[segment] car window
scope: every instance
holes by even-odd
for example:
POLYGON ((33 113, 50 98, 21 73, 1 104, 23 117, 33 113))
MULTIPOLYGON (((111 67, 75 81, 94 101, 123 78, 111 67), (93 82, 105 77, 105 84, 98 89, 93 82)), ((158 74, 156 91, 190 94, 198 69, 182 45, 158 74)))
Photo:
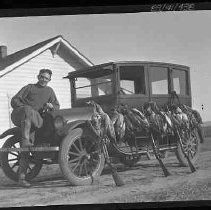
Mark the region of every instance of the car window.
POLYGON ((84 98, 91 97, 91 80, 90 80, 86 78, 79 78, 81 77, 77 78, 75 82, 76 94, 77 98, 84 98))
POLYGON ((112 93, 112 75, 108 75, 93 79, 87 78, 79 77, 75 80, 75 84, 76 96, 77 99, 82 98, 94 97, 106 95, 111 95, 112 93))
POLYGON ((132 80, 120 80, 120 91, 124 94, 135 94, 135 82, 132 80))
POLYGON ((120 66, 120 94, 126 94, 124 95, 135 94, 146 94, 145 76, 144 67, 145 66, 135 66, 130 65, 132 66, 120 66))
POLYGON ((151 66, 149 70, 150 83, 152 95, 153 94, 159 95, 168 94, 168 68, 164 67, 156 67, 158 66, 153 67, 151 66))
POLYGON ((173 88, 176 92, 177 94, 184 95, 189 95, 188 82, 187 82, 188 80, 187 75, 188 73, 186 71, 177 69, 173 69, 172 74, 173 84, 173 88))

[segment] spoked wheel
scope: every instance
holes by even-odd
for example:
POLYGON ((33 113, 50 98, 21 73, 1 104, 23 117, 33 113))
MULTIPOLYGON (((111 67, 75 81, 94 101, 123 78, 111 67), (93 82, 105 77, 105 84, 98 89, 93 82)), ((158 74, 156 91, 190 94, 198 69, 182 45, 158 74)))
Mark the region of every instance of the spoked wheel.
MULTIPOLYGON (((184 132, 180 134, 182 139, 182 143, 185 153, 188 154, 188 155, 190 159, 193 164, 195 163, 198 157, 200 150, 200 141, 197 130, 195 129, 190 132, 184 132)), ((178 159, 182 167, 183 166, 188 166, 188 164, 187 160, 184 156, 181 149, 180 145, 178 145, 176 152, 177 159, 178 159)))
POLYGON ((64 138, 60 148, 59 155, 59 162, 61 170, 66 178, 70 183, 72 185, 84 185, 91 184, 93 180, 98 177, 101 173, 104 167, 105 160, 100 148, 99 147, 96 136, 88 129, 76 128, 68 135, 64 138))
MULTIPOLYGON (((7 177, 15 181, 19 180, 18 179, 18 173, 20 156, 20 152, 2 152, 1 155, 1 165, 4 172, 7 177)), ((32 179, 38 175, 42 167, 42 162, 37 160, 34 160, 32 154, 30 154, 30 160, 26 175, 26 180, 30 181, 32 179)), ((9 138, 8 138, 2 147, 3 148, 20 148, 20 137, 18 136, 13 136, 9 138)))

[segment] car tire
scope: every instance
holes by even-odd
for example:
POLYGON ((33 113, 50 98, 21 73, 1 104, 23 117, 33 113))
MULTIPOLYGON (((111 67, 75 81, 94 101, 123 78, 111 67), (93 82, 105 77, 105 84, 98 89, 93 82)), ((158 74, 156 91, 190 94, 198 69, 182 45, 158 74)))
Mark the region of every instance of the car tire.
POLYGON ((61 170, 63 174, 70 184, 74 186, 92 184, 93 180, 100 176, 105 164, 105 160, 104 156, 101 152, 96 135, 93 132, 86 128, 76 128, 69 133, 63 140, 60 146, 59 157, 59 163, 61 170))
MULTIPOLYGON (((198 133, 196 129, 195 129, 190 133, 190 137, 185 139, 182 139, 183 145, 184 150, 186 151, 193 165, 197 160, 199 155, 200 149, 200 139, 198 133), (190 147, 187 145, 191 145, 190 147)), ((181 147, 179 143, 178 142, 178 146, 176 152, 176 156, 181 166, 185 166, 183 167, 189 166, 188 163, 188 162, 183 153, 181 147)))
MULTIPOLYGON (((2 152, 1 155, 0 160, 1 158, 1 166, 3 171, 7 177, 14 181, 17 181, 18 179, 19 160, 20 156, 19 158, 20 153, 18 152, 2 152)), ((29 181, 36 177, 39 173, 42 167, 42 161, 40 160, 35 160, 32 162, 31 160, 27 171, 26 176, 26 180, 29 181)), ((14 135, 6 140, 2 147, 3 148, 16 148, 20 147, 20 136, 18 135, 14 135)), ((31 156, 32 156, 31 152, 30 155, 31 156)))

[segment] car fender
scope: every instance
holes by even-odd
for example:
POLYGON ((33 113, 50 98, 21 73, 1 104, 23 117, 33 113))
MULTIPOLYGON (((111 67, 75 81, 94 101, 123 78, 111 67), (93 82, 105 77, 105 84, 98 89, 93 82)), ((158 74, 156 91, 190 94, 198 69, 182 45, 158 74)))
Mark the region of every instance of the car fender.
POLYGON ((57 134, 60 136, 65 136, 69 134, 69 132, 70 134, 72 130, 78 127, 82 127, 85 126, 86 122, 86 120, 75 120, 77 121, 73 121, 66 124, 61 130, 57 131, 57 134))
POLYGON ((7 130, 0 135, 0 139, 2 139, 9 135, 17 135, 21 136, 21 128, 17 127, 12 127, 14 128, 11 128, 7 130))

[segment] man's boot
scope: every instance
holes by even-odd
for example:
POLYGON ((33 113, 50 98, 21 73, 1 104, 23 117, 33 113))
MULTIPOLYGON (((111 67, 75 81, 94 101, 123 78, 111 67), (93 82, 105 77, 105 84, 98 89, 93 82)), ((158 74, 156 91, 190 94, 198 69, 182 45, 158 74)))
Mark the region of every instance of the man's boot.
POLYGON ((22 187, 30 187, 31 185, 30 183, 25 180, 25 174, 27 173, 27 169, 29 165, 29 159, 28 155, 30 154, 25 153, 21 153, 20 156, 19 166, 18 175, 19 175, 18 180, 18 184, 22 187))
POLYGON ((31 121, 29 119, 25 119, 25 120, 21 122, 22 139, 21 143, 21 147, 29 147, 34 145, 30 142, 30 137, 31 121))
POLYGON ((25 180, 25 174, 19 174, 18 184, 22 187, 31 187, 31 184, 25 180))

